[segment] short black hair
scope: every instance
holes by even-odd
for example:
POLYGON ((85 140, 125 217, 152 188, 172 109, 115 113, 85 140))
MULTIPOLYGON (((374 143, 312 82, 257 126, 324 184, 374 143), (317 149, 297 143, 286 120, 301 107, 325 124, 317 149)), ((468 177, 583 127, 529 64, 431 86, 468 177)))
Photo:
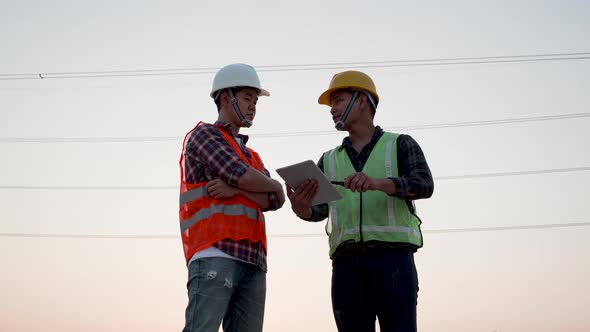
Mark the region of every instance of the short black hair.
POLYGON ((250 88, 251 89, 255 89, 259 94, 260 90, 252 87, 242 86, 237 86, 239 87, 234 87, 222 89, 217 92, 214 101, 217 107, 218 113, 220 109, 220 98, 219 98, 224 91, 227 90, 232 89, 234 96, 238 94, 241 90, 250 88))

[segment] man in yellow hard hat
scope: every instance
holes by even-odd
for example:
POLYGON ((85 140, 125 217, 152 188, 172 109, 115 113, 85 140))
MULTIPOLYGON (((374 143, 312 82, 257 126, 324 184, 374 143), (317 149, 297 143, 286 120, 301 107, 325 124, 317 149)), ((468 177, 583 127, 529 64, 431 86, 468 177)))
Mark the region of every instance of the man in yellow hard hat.
POLYGON ((329 236, 330 256, 332 260, 332 303, 335 320, 339 332, 352 332, 375 331, 375 321, 377 317, 381 332, 407 332, 416 331, 416 315, 418 283, 414 254, 422 245, 421 222, 417 215, 413 200, 428 198, 433 194, 433 179, 422 150, 416 141, 408 135, 387 132, 374 124, 374 116, 380 99, 373 81, 367 74, 357 71, 346 71, 334 75, 327 90, 319 96, 319 103, 331 107, 331 113, 336 129, 349 132, 340 145, 324 153, 318 162, 318 166, 337 188, 343 198, 336 201, 311 207, 311 201, 318 188, 317 180, 307 180, 297 188, 286 187, 293 212, 303 220, 317 222, 329 217, 326 229, 329 236))
POLYGON ((184 332, 217 332, 223 321, 223 331, 246 332, 262 332, 265 306, 267 259, 267 241, 263 211, 276 210, 282 206, 285 199, 281 183, 271 178, 259 155, 247 146, 248 136, 239 133, 241 128, 251 126, 255 117, 258 97, 270 95, 262 86, 254 68, 245 64, 230 64, 220 69, 215 76, 210 95, 217 106, 218 118, 214 124, 200 123, 186 135, 180 160, 181 175, 179 216, 182 241, 188 272, 188 302, 184 332))

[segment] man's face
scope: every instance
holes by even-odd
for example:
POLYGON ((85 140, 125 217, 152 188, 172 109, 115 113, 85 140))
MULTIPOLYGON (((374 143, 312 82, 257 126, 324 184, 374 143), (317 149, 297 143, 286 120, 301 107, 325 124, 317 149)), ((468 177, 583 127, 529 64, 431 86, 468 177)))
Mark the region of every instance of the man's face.
POLYGON ((258 94, 256 89, 250 88, 245 88, 240 90, 235 94, 235 98, 238 104, 240 110, 243 116, 252 123, 256 114, 256 106, 258 99, 258 94))
MULTIPOLYGON (((350 100, 352 97, 352 93, 348 91, 343 90, 332 93, 331 98, 331 102, 332 106, 330 111, 332 115, 333 121, 336 124, 340 120, 346 109, 350 100)), ((347 120, 352 118, 354 116, 353 112, 355 107, 353 104, 353 106, 347 120)))

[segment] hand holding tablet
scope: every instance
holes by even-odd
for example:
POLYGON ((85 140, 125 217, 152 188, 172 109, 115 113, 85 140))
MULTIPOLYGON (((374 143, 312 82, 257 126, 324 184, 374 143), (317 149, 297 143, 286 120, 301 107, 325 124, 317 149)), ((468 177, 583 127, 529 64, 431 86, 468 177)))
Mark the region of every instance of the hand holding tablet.
POLYGON ((295 189, 306 180, 310 179, 314 179, 318 181, 318 190, 312 201, 312 205, 316 205, 336 200, 343 198, 322 172, 312 160, 307 160, 302 162, 276 169, 277 173, 281 176, 290 187, 295 189))

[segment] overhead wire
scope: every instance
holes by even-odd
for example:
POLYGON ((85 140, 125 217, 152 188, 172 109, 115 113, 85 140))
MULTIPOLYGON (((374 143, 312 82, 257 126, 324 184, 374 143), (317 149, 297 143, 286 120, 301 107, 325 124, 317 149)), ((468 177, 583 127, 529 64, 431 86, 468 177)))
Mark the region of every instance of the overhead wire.
MULTIPOLYGON (((179 235, 151 235, 129 234, 75 234, 53 233, 33 233, 3 232, 0 237, 9 238, 35 238, 58 239, 103 239, 107 240, 111 239, 118 240, 156 240, 179 239, 179 235)), ((437 234, 458 233, 489 232, 496 231, 536 230, 541 229, 561 228, 584 227, 590 226, 590 222, 571 222, 573 223, 551 224, 541 224, 514 226, 475 227, 451 228, 424 230, 421 232, 426 233, 437 234)), ((299 233, 295 234, 269 234, 267 238, 299 238, 326 237, 326 233, 299 233)))
MULTIPOLYGON (((341 69, 380 68, 397 67, 438 66, 480 64, 537 62, 582 60, 590 59, 590 52, 575 52, 573 53, 556 53, 521 55, 443 58, 405 60, 392 60, 357 62, 342 62, 307 64, 294 64, 262 65, 256 66, 258 71, 265 72, 309 71, 318 70, 341 69)), ((198 67, 194 68, 114 70, 92 71, 52 72, 0 74, 0 80, 58 79, 79 78, 126 77, 176 75, 191 75, 214 74, 219 68, 217 67, 198 67)))
MULTIPOLYGON (((468 121, 404 126, 384 127, 384 130, 395 131, 401 131, 422 130, 482 126, 521 123, 526 122, 547 121, 590 117, 590 112, 579 113, 513 118, 508 118, 492 120, 468 121)), ((183 136, 143 136, 133 137, 128 136, 124 137, 25 137, 0 137, 0 143, 92 143, 133 142, 172 141, 176 142, 182 140, 183 136)), ((341 132, 333 130, 327 131, 308 131, 288 132, 260 133, 249 135, 254 138, 274 138, 298 136, 313 136, 341 134, 341 132)))
MULTIPOLYGON (((143 191, 156 190, 178 190, 179 186, 156 186, 152 185, 148 186, 67 186, 63 185, 49 186, 30 185, 32 186, 22 185, 0 185, 0 190, 93 190, 98 191, 107 190, 111 191, 124 190, 134 191, 135 190, 143 191)), ((585 166, 581 167, 563 168, 544 169, 532 170, 514 171, 487 173, 454 175, 433 177, 435 181, 439 181, 461 179, 491 178, 496 177, 531 175, 554 173, 579 172, 584 171, 590 171, 590 166, 585 166)))

